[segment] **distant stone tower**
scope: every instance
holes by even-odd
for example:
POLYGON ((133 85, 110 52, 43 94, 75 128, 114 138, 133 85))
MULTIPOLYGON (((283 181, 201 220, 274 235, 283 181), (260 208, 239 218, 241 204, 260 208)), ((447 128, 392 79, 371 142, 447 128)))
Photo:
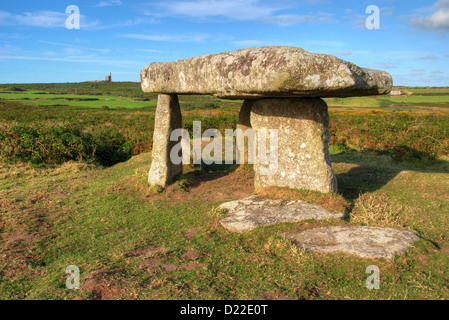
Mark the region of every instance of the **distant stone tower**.
POLYGON ((105 76, 105 82, 112 82, 112 77, 111 72, 109 76, 105 76))

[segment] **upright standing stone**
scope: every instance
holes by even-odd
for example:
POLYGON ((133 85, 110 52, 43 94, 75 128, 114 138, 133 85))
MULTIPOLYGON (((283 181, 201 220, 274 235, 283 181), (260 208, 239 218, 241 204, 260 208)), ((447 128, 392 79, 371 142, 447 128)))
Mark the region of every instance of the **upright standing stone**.
POLYGON ((251 114, 251 107, 253 102, 246 99, 241 107, 239 115, 239 120, 237 125, 236 142, 237 148, 236 159, 238 164, 245 164, 249 163, 249 160, 254 160, 255 156, 252 152, 254 152, 254 148, 252 148, 252 143, 254 143, 254 140, 247 130, 252 128, 250 120, 251 114))
POLYGON ((170 152, 172 149, 179 141, 170 141, 170 135, 173 130, 182 128, 182 117, 178 98, 176 94, 159 94, 158 97, 157 107, 155 117, 155 125, 153 137, 152 162, 149 174, 149 180, 150 185, 157 185, 165 188, 178 174, 182 173, 182 163, 174 165, 170 159, 170 152))
POLYGON ((337 191, 337 181, 332 169, 328 148, 329 142, 328 121, 329 123, 327 104, 320 98, 294 98, 292 99, 262 99, 254 102, 251 109, 251 123, 256 135, 256 142, 260 144, 259 137, 262 128, 267 130, 267 136, 270 129, 278 129, 278 161, 277 170, 272 174, 265 175, 261 174, 263 167, 269 166, 260 163, 261 157, 259 153, 255 165, 255 184, 256 190, 268 186, 278 186, 307 189, 327 193, 337 191))

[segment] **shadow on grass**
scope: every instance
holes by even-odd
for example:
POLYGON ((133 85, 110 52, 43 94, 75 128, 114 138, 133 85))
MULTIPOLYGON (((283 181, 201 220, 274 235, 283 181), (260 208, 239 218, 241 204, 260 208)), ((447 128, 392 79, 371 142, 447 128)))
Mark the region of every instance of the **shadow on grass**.
POLYGON ((449 163, 444 161, 432 159, 431 160, 421 159, 406 161, 397 161, 388 156, 382 155, 374 151, 361 152, 353 150, 349 150, 332 156, 332 164, 344 163, 355 164, 358 166, 352 168, 347 172, 336 174, 339 192, 348 200, 352 202, 362 193, 369 192, 373 192, 380 189, 391 181, 401 172, 405 170, 432 173, 449 173, 449 163))
MULTIPOLYGON (((427 160, 423 159, 411 161, 400 161, 394 160, 389 156, 380 154, 374 151, 367 151, 361 152, 353 150, 348 150, 331 156, 333 164, 347 164, 352 167, 345 172, 340 173, 336 173, 338 184, 338 192, 348 201, 352 204, 363 193, 377 191, 394 179, 400 173, 405 170, 432 173, 449 173, 449 162, 438 160, 427 160)), ((241 165, 235 163, 229 164, 205 164, 203 161, 202 164, 184 168, 184 173, 175 181, 183 181, 190 188, 196 187, 203 183, 212 181, 234 173, 241 165)), ((252 171, 252 165, 242 165, 247 168, 248 172, 252 171)))
POLYGON ((202 183, 212 181, 233 173, 240 166, 235 162, 231 164, 205 164, 202 160, 202 164, 194 165, 194 168, 182 174, 177 180, 183 180, 187 183, 189 188, 193 188, 198 186, 202 183))

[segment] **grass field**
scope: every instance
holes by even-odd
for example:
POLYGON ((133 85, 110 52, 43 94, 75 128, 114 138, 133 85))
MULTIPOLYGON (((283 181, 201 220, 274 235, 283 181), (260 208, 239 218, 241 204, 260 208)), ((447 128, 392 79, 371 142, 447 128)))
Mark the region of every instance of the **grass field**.
MULTIPOLYGON (((347 299, 449 299, 449 117, 446 113, 449 95, 448 88, 401 88, 414 94, 402 97, 327 99, 331 112, 331 150, 332 165, 338 180, 339 192, 333 195, 299 190, 272 188, 259 191, 261 196, 277 199, 301 199, 347 215, 345 220, 309 221, 268 226, 241 235, 228 232, 218 222, 225 214, 214 209, 225 201, 239 199, 254 193, 254 176, 251 166, 206 166, 199 168, 184 165, 183 176, 161 193, 150 192, 146 180, 150 164, 155 97, 139 92, 138 84, 129 83, 107 84, 72 84, 0 85, 0 139, 0 299, 347 299), (422 238, 406 254, 396 257, 394 262, 378 259, 362 259, 348 254, 321 254, 299 249, 279 235, 285 232, 303 230, 319 226, 348 224, 388 226, 413 231, 422 238), (70 265, 79 266, 81 273, 81 290, 67 290, 65 269, 70 265), (369 264, 380 267, 380 290, 368 290, 365 284, 369 264), (87 149, 73 149, 82 145, 87 149)), ((203 121, 203 128, 234 128, 240 103, 206 96, 182 96, 181 101, 185 128, 190 130, 193 119, 203 121)))
MULTIPOLYGON (((81 83, 62 86, 59 84, 46 84, 10 85, 0 85, 0 101, 10 101, 19 102, 30 105, 45 106, 53 105, 60 106, 99 108, 106 106, 113 109, 133 109, 146 108, 154 111, 157 103, 157 94, 143 93, 140 87, 140 83, 117 83, 113 85, 106 83, 81 83)), ((232 101, 224 100, 208 96, 180 96, 180 103, 184 110, 200 109, 207 104, 215 104, 220 106, 224 110, 238 111, 240 106, 243 101, 232 101)))

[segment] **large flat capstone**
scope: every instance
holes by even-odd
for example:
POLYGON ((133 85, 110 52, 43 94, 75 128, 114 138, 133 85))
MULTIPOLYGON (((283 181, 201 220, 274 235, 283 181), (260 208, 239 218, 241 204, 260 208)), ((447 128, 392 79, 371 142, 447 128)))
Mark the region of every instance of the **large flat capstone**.
POLYGON ((275 200, 266 199, 258 196, 253 195, 244 199, 229 202, 221 204, 218 209, 228 211, 228 216, 220 221, 221 225, 230 231, 235 232, 243 232, 252 230, 260 226, 264 226, 277 223, 290 222, 295 222, 313 219, 318 220, 334 218, 344 218, 344 213, 333 213, 321 207, 301 201, 275 200))
POLYGON ((210 54, 172 62, 162 63, 153 63, 141 69, 141 83, 143 91, 148 92, 175 94, 208 94, 229 99, 255 99, 267 97, 344 97, 386 94, 390 92, 392 87, 392 77, 387 73, 379 70, 365 69, 331 55, 323 54, 314 54, 297 47, 271 46, 244 49, 216 54, 210 54))
POLYGON ((292 241, 299 247, 316 251, 327 252, 344 252, 358 255, 363 258, 382 258, 390 260, 394 260, 395 256, 405 252, 415 242, 420 239, 417 235, 408 231, 389 228, 369 226, 336 226, 332 227, 326 227, 310 229, 305 231, 284 235, 285 238, 292 241))

